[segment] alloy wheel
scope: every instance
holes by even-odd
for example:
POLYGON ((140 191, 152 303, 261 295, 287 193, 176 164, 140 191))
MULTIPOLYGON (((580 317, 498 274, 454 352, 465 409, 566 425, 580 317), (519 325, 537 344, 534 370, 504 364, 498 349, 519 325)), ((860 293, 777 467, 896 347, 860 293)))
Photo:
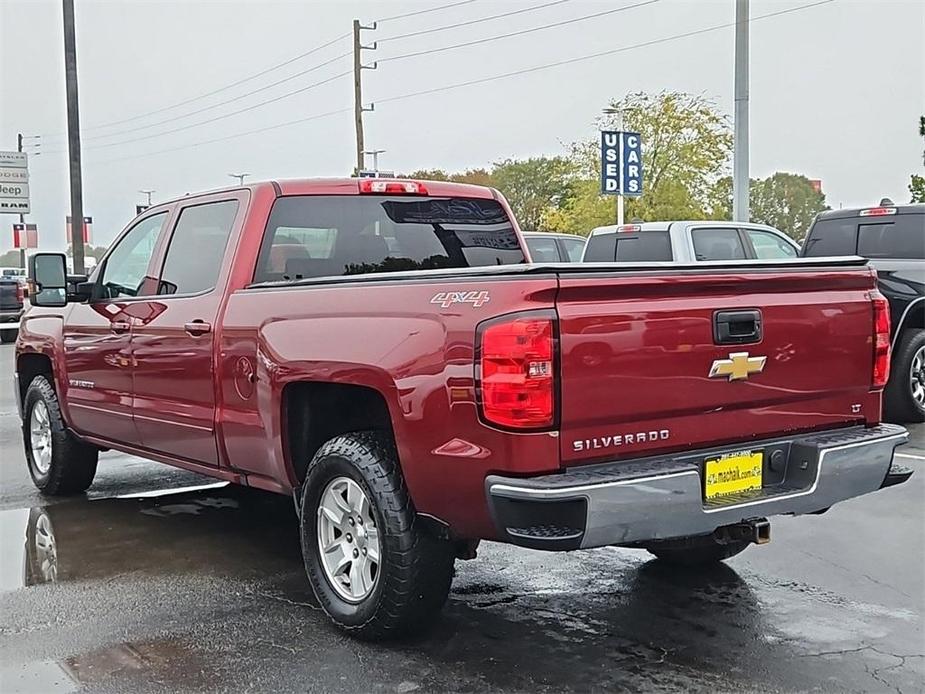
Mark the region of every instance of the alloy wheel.
POLYGON ((337 477, 327 485, 320 498, 317 511, 317 539, 325 576, 340 597, 349 602, 357 603, 369 596, 374 589, 379 575, 380 557, 380 537, 368 498, 357 482, 347 477, 337 477))

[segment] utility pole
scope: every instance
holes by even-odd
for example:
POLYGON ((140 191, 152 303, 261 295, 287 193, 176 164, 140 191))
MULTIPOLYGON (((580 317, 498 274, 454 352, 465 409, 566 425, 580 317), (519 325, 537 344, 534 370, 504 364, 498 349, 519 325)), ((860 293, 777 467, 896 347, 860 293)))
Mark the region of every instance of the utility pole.
MULTIPOLYGON (((20 268, 26 268, 26 249, 23 247, 20 248, 20 268)), ((17 138, 17 151, 21 153, 23 150, 23 137, 22 133, 18 133, 17 138)), ((24 214, 19 214, 19 223, 24 226, 25 223, 25 218, 24 214)), ((23 234, 28 236, 24 230, 23 234)))
POLYGON ((369 26, 362 26, 359 20, 353 20, 354 94, 354 111, 356 134, 356 167, 357 175, 364 166, 364 150, 363 111, 374 111, 374 105, 364 109, 362 101, 362 85, 361 72, 365 69, 376 69, 377 63, 373 62, 370 66, 362 65, 361 50, 375 50, 377 46, 376 41, 370 46, 362 46, 360 32, 364 30, 376 30, 376 22, 369 26))
POLYGON ((734 103, 734 151, 733 174, 733 220, 745 222, 750 220, 749 184, 749 92, 749 0, 736 0, 734 103))
POLYGON ((240 173, 230 173, 228 174, 230 177, 237 178, 239 182, 239 185, 243 186, 245 178, 252 174, 245 172, 240 173))
POLYGON ((85 274, 85 265, 83 235, 83 220, 80 135, 77 66, 74 9, 73 0, 62 0, 63 8, 65 77, 66 83, 68 141, 70 172, 71 224, 71 237, 74 273, 80 275, 85 274))

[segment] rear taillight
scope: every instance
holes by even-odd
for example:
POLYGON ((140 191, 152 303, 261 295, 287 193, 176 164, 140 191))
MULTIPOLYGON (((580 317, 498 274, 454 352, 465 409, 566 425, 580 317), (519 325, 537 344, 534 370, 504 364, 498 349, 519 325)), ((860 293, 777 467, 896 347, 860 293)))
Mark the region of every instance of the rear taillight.
POLYGON ((25 299, 25 294, 24 285, 17 283, 17 300, 19 303, 23 303, 25 299))
POLYGON ((483 324, 478 331, 479 351, 477 381, 482 418, 488 422, 502 427, 518 429, 542 429, 552 427, 555 423, 556 408, 555 353, 554 317, 547 312, 540 314, 521 314, 483 324))
POLYGON ((873 292, 872 296, 873 310, 873 334, 874 354, 872 372, 872 387, 876 389, 884 388, 888 380, 890 371, 890 318, 888 301, 878 292, 873 292))

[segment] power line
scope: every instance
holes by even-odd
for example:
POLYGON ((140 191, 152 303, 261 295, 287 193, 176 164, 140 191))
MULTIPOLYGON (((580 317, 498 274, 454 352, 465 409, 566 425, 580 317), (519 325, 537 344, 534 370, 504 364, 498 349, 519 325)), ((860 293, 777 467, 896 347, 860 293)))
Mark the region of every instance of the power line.
MULTIPOLYGON (((736 22, 730 22, 668 36, 618 48, 492 76, 379 99, 377 103, 392 102, 484 83, 562 66, 628 51, 699 35, 735 26, 736 22)), ((196 142, 176 147, 107 160, 102 160, 92 163, 105 163, 142 158, 230 140, 311 121, 352 111, 349 107, 286 122, 208 140, 196 142)), ((820 0, 816 2, 749 18, 749 23, 809 9, 834 2, 834 0, 820 0)))
POLYGON ((548 7, 574 1, 572 0, 553 0, 555 1, 481 18, 420 30, 399 35, 376 39, 378 43, 382 43, 453 29, 520 14, 540 10, 548 7))
POLYGON ((477 1, 475 0, 460 0, 462 1, 455 2, 440 6, 425 9, 387 17, 376 20, 377 23, 383 23, 395 20, 438 11, 468 4, 477 1))
MULTIPOLYGON (((180 120, 236 102, 258 93, 266 91, 275 87, 303 76, 351 55, 349 51, 269 84, 262 86, 239 95, 189 112, 180 114, 151 123, 136 126, 122 130, 91 136, 85 139, 89 141, 96 141, 146 130, 180 120)), ((546 4, 527 8, 460 23, 412 33, 407 35, 388 38, 383 40, 393 40, 410 36, 418 35, 496 19, 539 9, 572 1, 573 0, 555 0, 546 4)), ((259 74, 263 74, 303 57, 308 54, 304 54, 266 70, 259 74)), ((397 57, 385 59, 390 60, 399 59, 397 57)), ((217 93, 222 90, 217 90, 209 95, 217 93)), ((234 84, 241 84, 246 79, 234 84)))
POLYGON ((632 9, 639 7, 656 3, 661 0, 645 0, 638 3, 570 19, 499 35, 456 44, 429 49, 378 59, 377 63, 383 63, 462 48, 486 43, 531 33, 538 31, 559 27, 632 9))
POLYGON ((110 163, 114 162, 132 160, 149 156, 191 149, 201 146, 223 142, 238 138, 269 131, 349 112, 353 109, 349 107, 313 115, 306 117, 229 135, 208 140, 195 142, 175 147, 140 154, 93 161, 88 162, 94 164, 110 163))
POLYGON ((127 118, 106 123, 90 126, 84 130, 93 130, 105 128, 129 122, 167 111, 222 92, 292 63, 324 49, 350 36, 348 32, 312 49, 246 77, 242 78, 211 91, 152 111, 127 118))
POLYGON ((181 114, 155 122, 123 130, 85 138, 90 141, 119 136, 155 127, 179 120, 232 103, 275 87, 312 72, 351 55, 353 52, 346 52, 335 57, 272 83, 252 90, 231 98, 187 113, 181 114))
MULTIPOLYGON (((486 83, 519 75, 531 73, 637 49, 703 34, 735 26, 737 22, 731 22, 651 40, 619 48, 523 69, 488 77, 428 89, 376 100, 376 104, 401 100, 423 95, 432 94, 463 87, 486 83)), ((749 23, 756 21, 807 9, 833 2, 835 0, 821 0, 817 2, 750 18, 749 23)))
POLYGON ((114 142, 98 145, 92 149, 100 149, 123 145, 167 135, 214 122, 252 110, 310 90, 351 74, 351 69, 320 81, 244 108, 208 119, 189 124, 158 133, 138 137, 127 140, 114 142))

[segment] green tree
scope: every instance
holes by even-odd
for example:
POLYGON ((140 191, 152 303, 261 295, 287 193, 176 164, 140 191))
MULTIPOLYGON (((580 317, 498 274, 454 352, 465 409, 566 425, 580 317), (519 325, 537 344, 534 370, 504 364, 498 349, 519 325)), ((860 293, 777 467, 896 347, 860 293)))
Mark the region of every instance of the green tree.
POLYGON ((802 239, 816 215, 827 208, 824 194, 815 190, 807 177, 796 174, 778 172, 767 178, 753 182, 750 191, 750 221, 766 224, 787 233, 795 239, 802 239))
POLYGON ((477 169, 470 169, 460 173, 449 173, 441 169, 421 169, 398 177, 418 180, 424 180, 445 181, 495 187, 492 177, 492 173, 485 169, 479 168, 477 169))
MULTIPOLYGON (((911 195, 911 203, 925 203, 925 177, 917 174, 911 174, 910 182, 908 189, 911 195)), ((921 116, 919 122, 919 133, 925 141, 925 116, 921 116)), ((923 151, 923 164, 925 164, 925 151, 923 151)))
MULTIPOLYGON (((657 94, 635 93, 609 104, 610 109, 622 111, 625 130, 640 132, 643 144, 644 195, 626 200, 625 219, 639 218, 648 220, 701 219, 711 216, 715 185, 728 171, 733 142, 732 130, 727 117, 720 113, 712 102, 702 97, 681 92, 662 92, 657 94)), ((600 162, 598 137, 573 144, 570 158, 582 182, 572 185, 572 193, 549 218, 550 225, 560 230, 586 234, 595 226, 614 223, 615 205, 612 197, 603 198, 599 192, 600 162)), ((616 116, 607 116, 600 123, 602 129, 617 129, 616 116)))
MULTIPOLYGON (((109 247, 106 246, 100 246, 84 245, 84 258, 94 257, 98 262, 103 256, 109 247)), ((73 257, 73 245, 69 243, 66 251, 67 257, 73 257)))
POLYGON ((540 229, 544 224, 545 217, 561 203, 568 191, 568 185, 575 171, 572 163, 564 157, 537 157, 521 160, 508 159, 495 164, 491 174, 495 187, 505 196, 522 228, 530 230, 540 229))
POLYGON ((5 267, 20 267, 20 249, 11 249, 0 255, 0 266, 5 267))
POLYGON ((912 174, 910 183, 908 187, 909 191, 911 194, 911 203, 925 203, 925 177, 914 174, 912 174))

